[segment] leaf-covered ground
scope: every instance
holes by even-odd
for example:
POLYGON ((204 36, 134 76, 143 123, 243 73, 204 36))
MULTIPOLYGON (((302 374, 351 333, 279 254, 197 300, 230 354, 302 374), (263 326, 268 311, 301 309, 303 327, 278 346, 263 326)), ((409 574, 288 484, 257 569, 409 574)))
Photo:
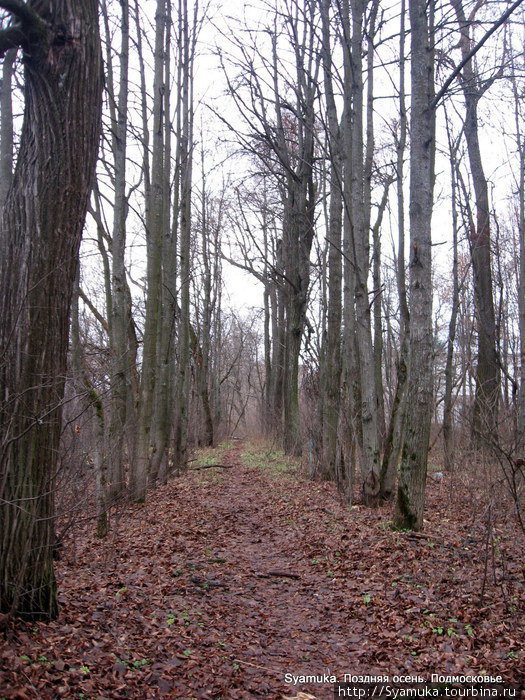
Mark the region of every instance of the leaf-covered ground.
POLYGON ((220 462, 233 468, 195 469, 150 493, 148 504, 126 506, 113 521, 113 533, 102 542, 80 526, 66 543, 58 565, 61 611, 58 621, 45 624, 10 623, 0 644, 0 698, 227 698, 295 698, 303 691, 323 700, 334 697, 330 684, 288 684, 284 675, 359 674, 501 674, 507 682, 525 683, 525 571, 523 537, 511 520, 488 526, 486 503, 457 480, 430 479, 427 523, 422 536, 390 530, 391 507, 375 510, 344 505, 332 485, 307 481, 289 460, 262 444, 240 444, 211 452, 193 466, 220 462))

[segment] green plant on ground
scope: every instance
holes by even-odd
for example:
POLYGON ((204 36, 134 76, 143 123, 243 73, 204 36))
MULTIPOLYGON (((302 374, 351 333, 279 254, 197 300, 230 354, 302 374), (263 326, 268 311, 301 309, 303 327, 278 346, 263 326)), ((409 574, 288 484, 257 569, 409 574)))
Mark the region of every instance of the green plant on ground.
POLYGON ((247 467, 261 470, 273 477, 286 476, 292 476, 298 470, 298 464, 288 457, 280 450, 268 447, 267 445, 250 443, 244 447, 241 455, 242 461, 247 467))
POLYGON ((42 655, 33 660, 30 656, 24 654, 20 656, 20 659, 32 665, 37 664, 43 664, 47 667, 50 667, 52 664, 52 662, 48 660, 47 656, 42 655))
POLYGON ((193 457, 190 462, 190 468, 203 467, 214 464, 221 463, 226 452, 232 449, 233 445, 232 441, 225 441, 214 447, 209 447, 197 449, 193 457))
POLYGON ((132 670, 138 670, 146 666, 150 661, 149 657, 148 658, 140 659, 132 662, 121 659, 116 659, 116 663, 124 666, 132 670))

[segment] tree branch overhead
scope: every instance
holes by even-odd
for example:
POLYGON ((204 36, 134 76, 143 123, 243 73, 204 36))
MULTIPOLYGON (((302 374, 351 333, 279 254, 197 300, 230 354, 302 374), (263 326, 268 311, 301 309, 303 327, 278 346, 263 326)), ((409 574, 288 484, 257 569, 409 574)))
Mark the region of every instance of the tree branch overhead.
POLYGON ((0 0, 0 9, 4 9, 11 14, 15 22, 13 25, 5 29, 0 32, 0 59, 4 56, 7 50, 22 46, 30 39, 34 41, 45 36, 48 26, 44 19, 28 5, 18 0, 0 0))

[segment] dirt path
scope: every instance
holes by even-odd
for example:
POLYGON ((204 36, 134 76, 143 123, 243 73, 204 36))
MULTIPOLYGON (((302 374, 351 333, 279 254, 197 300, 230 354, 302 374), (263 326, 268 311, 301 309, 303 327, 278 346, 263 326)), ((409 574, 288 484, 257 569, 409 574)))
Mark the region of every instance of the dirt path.
POLYGON ((196 470, 153 492, 146 506, 129 506, 120 514, 111 537, 102 542, 79 530, 67 545, 60 565, 61 617, 50 625, 16 625, 0 650, 0 659, 4 664, 0 697, 75 698, 280 698, 306 691, 323 700, 334 697, 331 683, 290 682, 289 676, 363 674, 498 673, 515 682, 524 678, 523 580, 520 576, 520 549, 513 542, 505 553, 506 583, 487 581, 483 601, 479 595, 484 566, 483 553, 470 526, 452 522, 449 516, 454 504, 448 499, 447 512, 437 510, 446 491, 434 493, 434 517, 421 538, 391 531, 386 525, 391 513, 343 506, 331 485, 307 482, 279 455, 265 447, 241 444, 217 454, 216 460, 233 468, 196 470))

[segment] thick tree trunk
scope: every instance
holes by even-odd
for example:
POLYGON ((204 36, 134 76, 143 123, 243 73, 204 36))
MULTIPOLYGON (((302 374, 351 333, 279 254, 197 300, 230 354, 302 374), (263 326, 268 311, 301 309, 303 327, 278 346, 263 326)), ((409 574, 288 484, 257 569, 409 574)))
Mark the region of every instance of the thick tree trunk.
POLYGON ((25 109, 20 148, 12 187, 5 206, 2 225, 6 232, 6 245, 2 263, 0 286, 0 336, 1 340, 0 397, 1 468, 0 477, 0 609, 4 612, 14 611, 34 619, 53 618, 57 613, 56 585, 52 561, 54 530, 54 481, 61 427, 61 413, 68 341, 70 303, 78 261, 78 252, 94 171, 100 127, 102 70, 98 24, 98 8, 96 0, 55 0, 29 4, 39 6, 43 23, 36 21, 24 54, 25 76, 25 109))
POLYGON ((179 330, 179 369, 177 381, 177 415, 175 425, 174 456, 175 468, 179 470, 185 468, 187 463, 189 407, 191 370, 191 347, 190 290, 192 270, 191 259, 191 227, 192 219, 191 208, 193 157, 193 107, 192 102, 193 80, 193 58, 190 48, 190 31, 187 10, 187 3, 183 1, 180 22, 180 29, 183 40, 181 91, 182 127, 180 149, 180 274, 181 278, 180 289, 181 308, 179 330))
POLYGON ((287 281, 286 292, 286 324, 285 347, 284 397, 284 449, 286 454, 300 456, 302 449, 302 442, 299 405, 299 358, 305 323, 310 275, 310 253, 313 237, 312 208, 313 204, 309 195, 312 186, 311 179, 311 163, 313 155, 313 138, 311 133, 306 133, 305 138, 312 144, 312 148, 306 148, 301 168, 302 174, 298 182, 289 182, 288 198, 286 203, 290 210, 285 218, 284 235, 284 249, 285 271, 287 281))
POLYGON ((361 428, 362 432, 361 453, 361 470, 364 502, 369 505, 377 505, 379 501, 380 475, 380 444, 378 422, 378 402, 374 372, 374 356, 372 338, 370 305, 368 295, 369 253, 370 246, 369 235, 370 209, 368 173, 364 160, 363 131, 363 99, 362 54, 363 28, 365 5, 363 0, 351 0, 352 13, 351 66, 350 74, 345 76, 345 89, 350 91, 353 109, 351 150, 349 163, 350 167, 350 194, 352 241, 355 265, 355 282, 356 335, 359 364, 359 373, 361 400, 361 428))
MULTIPOLYGON (((273 435, 282 442, 283 419, 282 421, 283 412, 284 362, 284 351, 285 345, 284 334, 285 328, 284 295, 282 278, 273 281, 270 290, 272 330, 272 357, 271 362, 272 368, 270 392, 271 410, 271 428, 273 435)), ((282 271, 282 246, 279 244, 276 259, 276 269, 282 271)))
POLYGON ((412 54, 411 73, 411 143, 410 166, 410 240, 411 244, 410 279, 409 370, 407 384, 407 407, 394 521, 397 528, 422 529, 430 427, 433 408, 433 333, 432 324, 431 223, 433 202, 434 140, 435 113, 431 106, 434 88, 433 51, 433 7, 428 14, 426 0, 409 0, 412 54))
POLYGON ((166 0, 158 0, 156 10, 153 127, 153 140, 151 178, 146 226, 147 246, 147 287, 140 397, 136 452, 130 479, 130 488, 133 498, 137 501, 145 501, 150 467, 155 392, 158 379, 157 364, 157 356, 162 293, 162 252, 164 225, 164 185, 163 156, 164 134, 163 124, 164 116, 164 41, 166 22, 166 0))
MULTIPOLYGON (((341 445, 341 463, 337 469, 337 480, 339 486, 344 492, 349 503, 353 501, 354 467, 356 460, 357 447, 362 444, 362 434, 360 418, 359 363, 356 341, 356 325, 355 302, 356 275, 355 254, 353 242, 351 214, 351 186, 352 170, 350 161, 352 150, 352 98, 351 89, 344 89, 343 138, 343 248, 344 255, 343 276, 343 325, 342 384, 341 410, 339 418, 339 437, 341 445)), ((343 0, 341 11, 341 20, 343 28, 344 46, 344 68, 345 80, 349 82, 352 68, 351 61, 351 38, 349 0, 343 0)))
MULTIPOLYGON (((159 480, 165 483, 169 469, 168 448, 173 426, 173 411, 175 364, 175 325, 177 302, 177 225, 170 225, 170 215, 172 208, 171 183, 172 138, 171 107, 171 54, 172 32, 172 0, 167 0, 166 10, 163 64, 164 81, 163 132, 163 199, 162 266, 161 305, 158 335, 157 360, 154 413, 152 431, 152 455, 150 469, 150 481, 152 486, 159 480)), ((177 214, 177 207, 174 201, 173 210, 177 214)))
POLYGON ((342 191, 343 179, 342 156, 342 138, 338 119, 332 79, 332 62, 330 41, 329 0, 323 0, 321 4, 323 40, 322 50, 324 83, 327 103, 328 129, 328 148, 330 160, 330 198, 327 243, 328 271, 328 291, 326 337, 323 360, 323 376, 321 402, 322 408, 322 450, 321 473, 324 478, 336 479, 337 466, 339 415, 341 396, 341 335, 342 313, 342 257, 341 253, 342 237, 342 191))

